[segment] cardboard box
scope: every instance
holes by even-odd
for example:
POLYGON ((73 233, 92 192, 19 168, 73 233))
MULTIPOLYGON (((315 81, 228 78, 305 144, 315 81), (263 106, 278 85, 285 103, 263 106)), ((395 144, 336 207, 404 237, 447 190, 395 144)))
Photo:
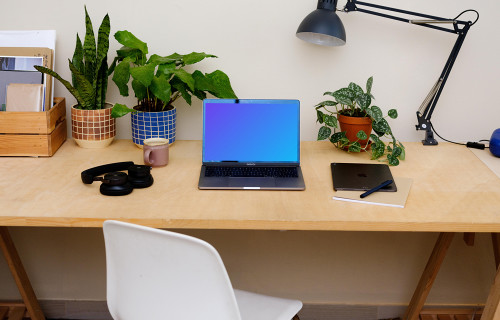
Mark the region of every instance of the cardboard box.
POLYGON ((66 111, 66 104, 64 98, 54 98, 54 105, 49 111, 41 112, 0 112, 0 156, 52 156, 67 138, 66 111))

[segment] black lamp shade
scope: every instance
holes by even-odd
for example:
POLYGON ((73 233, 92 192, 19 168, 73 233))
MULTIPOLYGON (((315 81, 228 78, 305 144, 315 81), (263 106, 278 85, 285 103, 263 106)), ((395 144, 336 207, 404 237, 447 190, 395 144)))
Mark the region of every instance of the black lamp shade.
POLYGON ((344 27, 340 19, 334 10, 322 9, 317 9, 312 12, 302 21, 297 30, 296 36, 301 39, 308 42, 320 45, 331 46, 338 46, 345 45, 346 41, 346 36, 344 27))

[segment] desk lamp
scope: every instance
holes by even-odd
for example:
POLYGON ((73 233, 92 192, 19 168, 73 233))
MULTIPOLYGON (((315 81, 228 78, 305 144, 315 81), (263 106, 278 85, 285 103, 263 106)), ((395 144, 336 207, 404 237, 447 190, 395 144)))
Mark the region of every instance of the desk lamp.
MULTIPOLYGON (((424 145, 436 145, 439 143, 434 139, 433 128, 430 119, 459 52, 469 29, 477 20, 479 16, 478 12, 471 9, 464 11, 453 19, 447 19, 439 17, 363 2, 355 0, 348 0, 342 11, 347 13, 353 11, 361 12, 382 17, 456 34, 459 35, 457 39, 441 74, 422 104, 416 113, 418 121, 416 128, 418 130, 425 130, 425 140, 421 140, 424 145), (382 11, 389 11, 421 18, 412 20, 379 12, 364 9, 361 7, 368 7, 375 8, 382 11), (469 11, 477 13, 477 18, 475 22, 456 20, 463 14, 469 11), (445 27, 436 25, 437 24, 443 25, 448 24, 445 27)), ((346 44, 346 36, 344 27, 340 19, 336 13, 337 0, 318 0, 317 9, 308 15, 299 26, 296 34, 298 38, 311 43, 328 46, 340 46, 346 44)))

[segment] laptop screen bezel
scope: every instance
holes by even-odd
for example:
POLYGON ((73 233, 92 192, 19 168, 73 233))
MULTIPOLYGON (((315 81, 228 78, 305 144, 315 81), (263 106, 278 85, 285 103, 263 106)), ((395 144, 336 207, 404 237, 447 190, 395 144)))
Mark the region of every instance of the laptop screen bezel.
POLYGON ((234 165, 243 166, 300 166, 300 101, 297 99, 203 99, 203 127, 202 150, 202 164, 208 166, 236 166, 234 165), (243 103, 250 104, 277 103, 279 102, 284 102, 297 104, 298 119, 297 124, 297 157, 298 161, 204 161, 205 153, 205 123, 206 103, 243 103))

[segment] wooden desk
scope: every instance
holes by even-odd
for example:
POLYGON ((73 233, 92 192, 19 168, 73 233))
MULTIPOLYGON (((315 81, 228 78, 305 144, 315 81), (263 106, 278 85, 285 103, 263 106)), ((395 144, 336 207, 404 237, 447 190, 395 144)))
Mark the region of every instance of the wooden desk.
MULTIPOLYGON (((328 142, 302 142, 301 158, 306 187, 306 191, 199 191, 197 185, 201 162, 201 141, 177 141, 170 149, 170 164, 166 167, 151 170, 156 182, 149 189, 136 189, 127 197, 107 197, 99 194, 98 182, 85 186, 80 179, 80 172, 91 167, 112 162, 131 161, 142 164, 142 152, 128 140, 116 141, 106 149, 96 150, 78 148, 70 139, 52 158, 0 158, 0 202, 2 206, 0 226, 41 226, 100 227, 106 219, 117 219, 154 227, 171 228, 290 230, 398 231, 426 231, 450 233, 444 242, 451 241, 450 234, 457 232, 500 232, 500 179, 487 168, 474 154, 464 147, 443 143, 436 147, 425 147, 418 143, 406 143, 407 160, 392 168, 393 176, 413 178, 413 184, 404 209, 349 203, 331 199, 334 194, 329 166, 330 162, 370 162, 367 154, 349 154, 337 150, 328 142)), ((491 295, 487 305, 493 306, 491 319, 500 299, 500 286, 491 295)), ((432 262, 436 274, 447 247, 440 243, 437 261, 432 262)), ((483 319, 490 319, 486 310, 483 319)), ((421 306, 412 301, 418 311, 421 306)), ((422 304, 426 296, 417 302, 422 304)))

